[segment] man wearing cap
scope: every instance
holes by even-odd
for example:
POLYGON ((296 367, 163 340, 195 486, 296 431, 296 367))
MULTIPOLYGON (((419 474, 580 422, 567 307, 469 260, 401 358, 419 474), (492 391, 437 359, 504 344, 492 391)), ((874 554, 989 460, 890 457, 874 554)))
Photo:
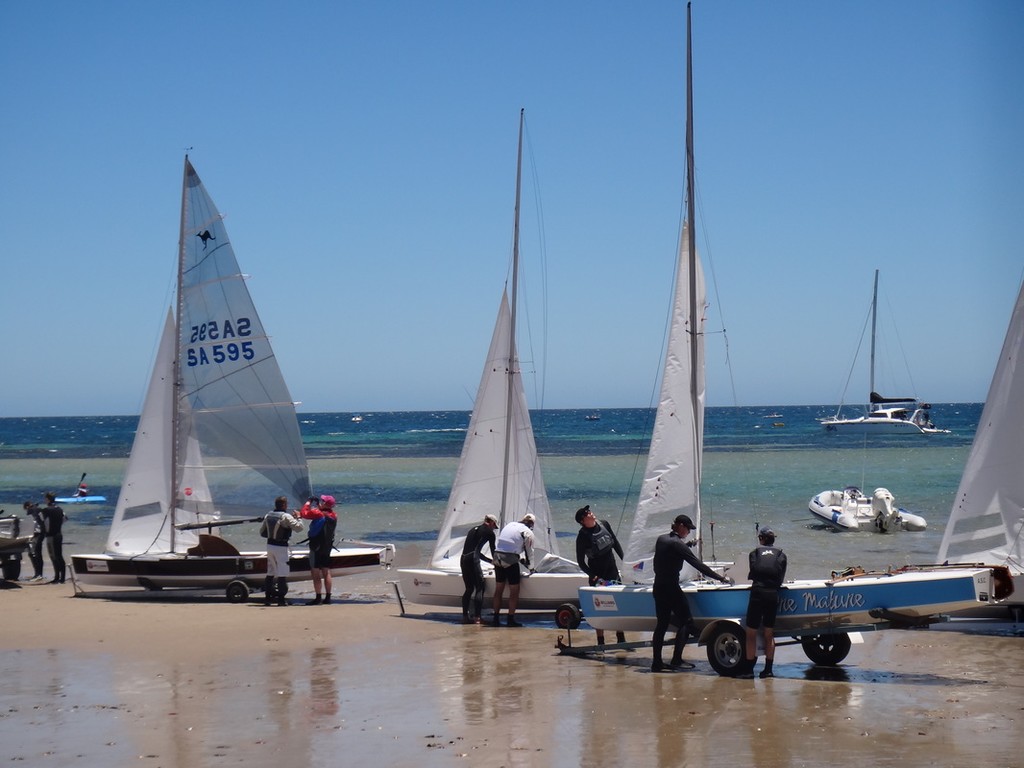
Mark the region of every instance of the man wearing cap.
POLYGON ((751 680, 756 661, 757 630, 763 627, 765 646, 765 667, 759 675, 761 679, 773 677, 773 662, 775 649, 774 628, 778 603, 778 591, 784 582, 788 559, 782 550, 774 546, 776 535, 770 527, 762 527, 758 533, 759 546, 749 553, 749 574, 752 584, 745 622, 746 642, 746 667, 739 676, 751 680))
MULTIPOLYGON (((589 586, 594 586, 599 582, 622 582, 615 558, 615 554, 624 558, 623 550, 608 520, 598 520, 588 504, 577 511, 575 517, 577 523, 581 526, 576 538, 576 554, 578 566, 588 575, 589 586)), ((598 646, 604 644, 604 634, 602 630, 596 630, 598 646)), ((625 642, 625 634, 620 631, 616 633, 618 642, 625 642)))
POLYGON ((330 495, 324 495, 318 498, 313 497, 305 503, 300 513, 300 517, 311 520, 309 540, 310 563, 315 596, 307 605, 331 604, 332 580, 330 562, 337 523, 337 516, 335 511, 336 499, 330 495), (321 583, 325 591, 321 595, 321 583))
POLYGON ((499 615, 506 582, 509 587, 508 615, 506 623, 507 627, 519 627, 523 626, 515 618, 519 595, 521 574, 520 569, 521 558, 532 573, 531 559, 534 540, 533 529, 535 522, 535 515, 527 513, 520 522, 514 521, 504 526, 497 538, 494 560, 496 584, 493 601, 493 626, 500 626, 499 615))
POLYGON ((682 654, 692 620, 692 615, 685 596, 679 584, 680 573, 684 565, 688 564, 709 578, 725 583, 731 583, 730 579, 720 575, 703 563, 684 540, 695 528, 689 516, 681 514, 674 519, 670 533, 659 536, 656 541, 653 561, 654 579, 653 591, 657 620, 652 640, 653 652, 652 672, 670 672, 679 669, 692 669, 694 664, 682 660, 682 654), (675 639, 673 656, 668 666, 662 663, 662 651, 665 635, 670 624, 674 624, 678 629, 675 639))
POLYGON ((496 545, 494 532, 498 524, 497 517, 488 513, 481 524, 474 527, 467 533, 460 561, 460 565, 465 587, 465 591, 462 598, 463 624, 481 623, 482 608, 485 584, 480 561, 491 563, 492 559, 483 554, 483 546, 489 546, 493 556, 496 545), (475 609, 472 613, 471 606, 475 609))

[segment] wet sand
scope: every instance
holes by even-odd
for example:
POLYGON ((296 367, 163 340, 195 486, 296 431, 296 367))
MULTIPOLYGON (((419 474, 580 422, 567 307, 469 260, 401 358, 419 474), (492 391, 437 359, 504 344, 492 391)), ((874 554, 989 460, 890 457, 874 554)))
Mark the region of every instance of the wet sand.
MULTIPOLYGON (((902 766, 1020 766, 1024 760, 1024 639, 943 631, 890 631, 867 634, 838 669, 814 669, 798 647, 779 648, 773 680, 722 679, 711 670, 703 648, 686 648, 697 670, 666 675, 651 674, 649 649, 597 660, 559 656, 554 647, 558 631, 546 613, 528 617, 525 629, 461 626, 454 617, 409 605, 403 617, 386 576, 375 575, 359 594, 329 606, 229 604, 222 598, 119 600, 73 597, 72 585, 5 584, 0 596, 4 620, 0 644, 0 736, 9 762, 32 766, 138 765, 165 768, 204 766, 327 766, 373 764, 387 766, 902 766)), ((575 644, 592 643, 592 632, 573 632, 575 644)), ((299 585, 289 596, 302 603, 310 585, 299 585)))

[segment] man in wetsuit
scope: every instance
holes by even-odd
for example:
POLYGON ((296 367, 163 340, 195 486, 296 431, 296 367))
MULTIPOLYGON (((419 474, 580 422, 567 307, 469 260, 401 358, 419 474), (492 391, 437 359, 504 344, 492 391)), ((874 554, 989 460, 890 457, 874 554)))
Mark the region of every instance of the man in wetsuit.
MULTIPOLYGON (((598 520, 588 504, 577 511, 575 517, 577 523, 581 526, 576 538, 576 556, 578 565, 588 576, 589 585, 594 586, 599 582, 621 582, 621 578, 615 559, 615 554, 624 558, 622 546, 615 535, 609 522, 598 520)), ((598 646, 604 644, 604 630, 597 630, 596 634, 598 646)), ((616 634, 618 643, 625 642, 625 634, 619 630, 616 634)))
POLYGON ((62 552, 63 539, 62 528, 66 516, 62 508, 56 504, 54 492, 46 492, 44 495, 48 505, 41 511, 46 546, 54 571, 54 577, 48 584, 63 584, 65 580, 65 562, 62 552))
POLYGON ((33 519, 33 531, 28 550, 29 558, 34 572, 29 581, 40 581, 44 580, 43 567, 44 523, 42 519, 42 513, 37 503, 29 501, 24 501, 23 506, 26 515, 33 519))
POLYGON ((289 555, 288 544, 292 531, 301 531, 303 527, 300 521, 287 512, 287 496, 280 496, 275 499, 274 510, 267 514, 261 524, 260 534, 266 539, 268 561, 264 592, 264 605, 269 605, 275 596, 279 606, 287 605, 285 597, 287 590, 287 576, 289 572, 288 559, 289 555))
POLYGON ((494 555, 496 543, 495 530, 498 524, 497 518, 490 513, 484 516, 484 522, 472 528, 467 534, 460 560, 460 564, 465 590, 462 598, 463 624, 481 623, 481 616, 485 584, 480 561, 491 563, 492 559, 483 554, 483 547, 489 545, 491 554, 494 555))
POLYGON ((684 540, 695 527, 689 517, 681 514, 676 517, 671 527, 671 532, 657 537, 653 561, 654 579, 653 591, 657 620, 652 640, 653 652, 652 672, 670 672, 679 669, 692 669, 695 665, 682 659, 682 654, 692 621, 692 615, 679 583, 680 574, 684 565, 688 564, 709 578, 725 583, 731 583, 730 579, 720 575, 703 563, 684 540), (663 664, 662 653, 665 635, 670 624, 674 624, 678 629, 675 639, 673 656, 668 666, 663 664))
POLYGON ((762 527, 758 534, 759 546, 749 553, 750 577, 752 584, 745 622, 747 666, 739 676, 751 680, 756 662, 757 630, 763 627, 765 643, 765 667, 759 675, 761 679, 773 677, 773 664, 775 647, 774 628, 778 604, 778 592, 785 578, 787 559, 785 553, 774 545, 776 535, 770 527, 762 527))

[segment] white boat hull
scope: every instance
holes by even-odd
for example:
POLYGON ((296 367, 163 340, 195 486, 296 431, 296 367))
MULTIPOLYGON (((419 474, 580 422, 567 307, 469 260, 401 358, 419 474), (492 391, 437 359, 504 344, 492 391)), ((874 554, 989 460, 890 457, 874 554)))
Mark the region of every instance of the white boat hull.
POLYGON ((856 434, 889 435, 949 434, 949 430, 934 428, 927 415, 920 409, 916 409, 911 413, 900 407, 899 409, 882 409, 870 412, 865 416, 847 419, 835 417, 820 420, 826 431, 856 434))
MULTIPOLYGON (((1000 581, 992 567, 949 567, 935 566, 893 573, 871 573, 829 580, 808 580, 788 582, 780 591, 775 634, 782 636, 851 631, 892 621, 894 617, 915 621, 990 604, 1009 596, 1010 580, 1000 581)), ((580 605, 587 622, 596 630, 653 632, 656 622, 652 587, 647 585, 582 587, 579 592, 580 605)), ((741 624, 749 598, 749 586, 716 586, 709 584, 691 584, 684 587, 698 631, 702 632, 722 620, 741 624)))
MULTIPOLYGON (((398 569, 399 581, 404 599, 417 604, 461 609, 465 586, 460 571, 447 571, 436 569, 398 569)), ((521 578, 518 608, 524 610, 540 610, 555 609, 566 603, 577 604, 580 588, 588 585, 588 577, 582 573, 535 573, 521 578)), ((485 587, 484 598, 484 609, 490 609, 496 583, 493 570, 487 569, 484 574, 485 587)), ((504 597, 507 602, 508 592, 507 588, 504 597)))
POLYGON ((925 518, 900 507, 891 507, 891 494, 888 500, 888 506, 882 506, 859 493, 853 498, 847 491, 833 490, 825 490, 815 495, 808 504, 808 509, 815 518, 838 530, 869 531, 884 533, 898 531, 924 531, 928 527, 925 518))
MULTIPOLYGON (((250 551, 200 556, 171 554, 128 556, 108 554, 73 555, 71 559, 76 583, 93 586, 122 588, 129 587, 157 590, 168 588, 193 589, 225 589, 234 582, 242 582, 250 589, 262 589, 267 575, 267 552, 250 551)), ((392 545, 346 547, 333 550, 331 561, 331 577, 339 577, 376 570, 390 565, 395 550, 392 545)), ((308 550, 292 550, 289 559, 288 582, 308 581, 312 578, 308 550)))

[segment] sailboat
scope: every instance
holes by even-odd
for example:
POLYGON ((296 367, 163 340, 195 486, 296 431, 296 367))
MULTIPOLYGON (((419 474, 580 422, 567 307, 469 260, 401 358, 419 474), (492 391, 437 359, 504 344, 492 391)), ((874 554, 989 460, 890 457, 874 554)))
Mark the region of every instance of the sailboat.
MULTIPOLYGON (((588 581, 576 563, 560 556, 540 466, 522 378, 516 342, 519 245, 519 220, 524 112, 520 114, 510 298, 508 284, 502 291, 497 318, 444 517, 427 568, 399 569, 401 593, 413 603, 438 606, 459 607, 465 587, 461 576, 460 559, 468 530, 481 523, 487 513, 498 516, 499 528, 530 513, 535 516, 534 572, 520 581, 519 609, 550 609, 576 599, 578 587, 588 581)), ((493 595, 495 581, 492 569, 484 562, 485 602, 493 595)))
MULTIPOLYGON (((181 208, 176 308, 167 311, 160 344, 104 553, 72 555, 75 584, 117 587, 223 589, 231 601, 245 600, 251 589, 262 587, 267 568, 266 551, 241 552, 219 533, 226 526, 258 522, 280 494, 296 505, 311 497, 311 484, 294 405, 236 259, 221 216, 186 155, 181 208)), ((332 576, 377 569, 391 561, 394 546, 357 544, 336 549, 331 561, 332 576)), ((296 550, 290 559, 289 582, 311 579, 308 552, 296 550)))
POLYGON ((827 431, 834 432, 897 435, 928 434, 948 434, 949 430, 937 428, 931 421, 930 404, 918 401, 916 397, 886 397, 878 394, 875 388, 875 351, 879 271, 875 269, 871 309, 871 319, 869 400, 870 404, 868 411, 862 416, 847 418, 841 416, 842 405, 834 416, 819 420, 827 431))
MULTIPOLYGON (((1022 283, 979 423, 938 553, 939 561, 954 563, 993 563, 1006 566, 1017 584, 1024 569, 1024 364, 1024 285, 1022 283)), ((1019 596, 1015 596, 1013 603, 1020 621, 1023 605, 1019 596)))
MULTIPOLYGON (((695 244, 691 31, 689 3, 687 9, 687 73, 686 180, 687 218, 682 231, 672 325, 651 449, 625 560, 634 577, 634 584, 580 587, 579 605, 590 626, 600 631, 654 631, 656 619, 651 573, 655 538, 669 530, 668 522, 678 514, 688 514, 700 531, 700 494, 704 399, 703 311, 704 307, 703 279, 695 244)), ((962 568, 912 567, 899 572, 839 574, 828 580, 788 581, 781 591, 775 636, 798 638, 805 652, 815 663, 838 664, 853 646, 848 633, 859 629, 926 623, 936 614, 995 601, 1008 596, 1008 585, 998 569, 987 567, 962 568)), ((713 668, 722 675, 735 675, 744 659, 745 633, 742 624, 749 598, 749 585, 719 586, 685 568, 680 577, 702 645, 713 668)), ((580 654, 561 643, 562 652, 580 654)))

